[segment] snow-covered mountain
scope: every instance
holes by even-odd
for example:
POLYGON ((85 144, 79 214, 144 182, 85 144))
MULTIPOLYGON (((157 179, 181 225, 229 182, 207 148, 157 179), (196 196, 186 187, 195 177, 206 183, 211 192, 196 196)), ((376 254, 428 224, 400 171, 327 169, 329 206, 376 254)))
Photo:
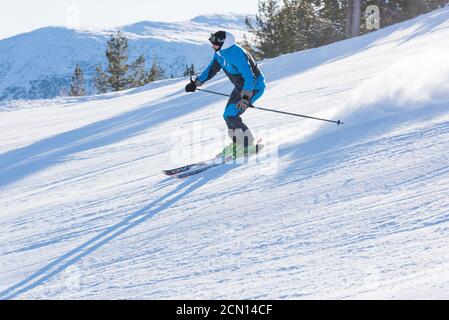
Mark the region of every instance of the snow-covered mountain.
MULTIPOLYGON (((47 27, 6 39, 0 41, 0 100, 51 98, 62 95, 67 95, 70 79, 78 62, 86 74, 87 89, 92 93, 92 79, 95 74, 95 65, 100 63, 106 66, 105 52, 107 40, 118 29, 100 30, 75 30, 62 27, 47 27)), ((120 27, 130 41, 130 61, 134 60, 141 54, 145 54, 148 70, 156 57, 165 70, 167 76, 182 76, 186 65, 194 64, 198 68, 204 67, 212 55, 207 39, 211 33, 223 28, 234 33, 241 39, 247 31, 245 23, 245 15, 236 14, 213 15, 199 16, 189 21, 176 23, 154 22, 145 21, 131 25, 120 27)))
MULTIPOLYGON (((449 7, 362 37, 265 61, 260 65, 268 80, 268 89, 258 106, 345 121, 343 126, 252 110, 246 111, 245 122, 267 143, 258 163, 223 165, 183 181, 163 176, 160 170, 206 158, 214 154, 227 139, 222 114, 226 98, 198 92, 187 95, 184 91, 185 80, 179 79, 161 81, 136 90, 76 99, 59 98, 52 100, 3 102, 0 116, 0 299, 166 299, 170 299, 417 298, 449 298, 449 7)), ((222 74, 205 88, 226 93, 232 89, 222 74)))

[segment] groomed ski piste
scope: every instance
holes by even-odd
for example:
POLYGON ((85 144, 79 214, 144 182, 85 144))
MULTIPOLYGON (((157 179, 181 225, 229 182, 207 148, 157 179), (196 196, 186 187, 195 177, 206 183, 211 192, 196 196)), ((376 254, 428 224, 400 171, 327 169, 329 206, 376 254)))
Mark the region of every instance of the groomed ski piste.
MULTIPOLYGON (((256 104, 263 107, 344 121, 343 126, 252 110, 246 112, 245 121, 266 144, 265 154, 247 164, 223 165, 183 180, 164 176, 160 171, 213 156, 226 141, 222 112, 227 99, 204 93, 184 94, 185 79, 164 80, 135 90, 98 96, 37 101, 15 101, 0 104, 0 299, 412 299, 449 298, 449 6, 442 9, 361 37, 264 61, 260 65, 267 78, 268 87, 264 97, 256 104)), ((233 89, 222 74, 203 88, 226 93, 233 89)))

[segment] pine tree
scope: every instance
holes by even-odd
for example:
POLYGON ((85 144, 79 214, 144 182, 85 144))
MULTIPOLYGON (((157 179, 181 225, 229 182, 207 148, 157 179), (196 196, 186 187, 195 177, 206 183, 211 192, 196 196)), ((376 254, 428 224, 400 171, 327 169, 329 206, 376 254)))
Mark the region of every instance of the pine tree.
POLYGON ((445 6, 449 4, 449 0, 426 0, 426 4, 429 11, 444 7, 445 6))
POLYGON ((129 84, 129 78, 127 74, 128 73, 129 65, 127 64, 128 58, 128 40, 120 30, 114 35, 112 35, 107 45, 106 56, 108 60, 108 71, 110 75, 108 80, 109 84, 113 91, 118 91, 123 90, 127 88, 129 84))
POLYGON ((139 87, 145 85, 146 72, 145 69, 145 58, 143 54, 135 61, 135 62, 130 65, 129 69, 130 73, 129 86, 130 88, 134 88, 139 87))
POLYGON ((197 73, 194 65, 192 62, 191 66, 190 70, 191 68, 191 75, 193 76, 197 74, 195 73, 197 73))
POLYGON ((70 96, 83 96, 86 94, 84 84, 84 74, 79 64, 77 64, 75 68, 75 71, 73 76, 72 77, 70 92, 70 96))
POLYGON ((426 0, 398 0, 400 1, 396 1, 397 5, 397 9, 396 20, 398 22, 407 20, 415 17, 426 12, 427 12, 427 5, 426 0))
POLYGON ((241 42, 237 43, 244 48, 244 49, 250 53, 253 58, 257 61, 259 61, 263 59, 263 55, 262 52, 259 51, 256 46, 250 43, 246 35, 246 34, 243 35, 243 39, 241 42))
POLYGON ((94 84, 96 89, 99 94, 101 94, 105 93, 109 91, 109 79, 108 75, 104 72, 100 65, 96 65, 96 75, 94 79, 94 84))
POLYGON ((350 38, 360 33, 360 25, 363 20, 361 12, 367 1, 363 0, 313 0, 314 6, 319 7, 318 11, 320 16, 331 22, 334 26, 338 35, 334 41, 337 41, 343 38, 350 38), (355 14, 357 17, 353 18, 355 14))
MULTIPOLYGON (((356 35, 358 29, 357 25, 358 21, 354 16, 354 3, 360 1, 361 6, 360 33, 367 33, 364 15, 365 9, 370 5, 375 5, 379 7, 380 13, 380 26, 383 27, 416 17, 416 16, 441 7, 448 4, 449 0, 314 0, 312 1, 318 11, 320 16, 331 21, 335 26, 340 27, 340 33, 345 34, 347 38, 354 36, 353 31, 356 35)), ((360 13, 357 9, 356 13, 357 17, 360 13)))
MULTIPOLYGON (((327 20, 334 26, 335 30, 338 35, 338 40, 344 38, 347 34, 349 37, 349 30, 347 24, 347 16, 346 18, 349 4, 353 1, 343 0, 313 0, 312 2, 320 17, 327 20)), ((348 9, 352 9, 352 7, 348 9)), ((352 10, 351 13, 352 16, 352 10)))
POLYGON ((284 5, 280 15, 282 21, 285 21, 282 25, 283 35, 282 42, 285 52, 292 52, 317 47, 334 41, 337 37, 337 32, 334 25, 331 22, 324 18, 319 16, 313 5, 310 1, 296 0, 284 0, 284 5))
POLYGON ((294 0, 283 0, 281 5, 275 0, 259 1, 259 10, 256 16, 256 23, 254 24, 247 18, 247 24, 251 33, 255 35, 255 44, 252 49, 260 53, 263 58, 271 58, 283 54, 315 47, 330 43, 342 38, 341 26, 321 15, 315 5, 314 1, 294 0))
POLYGON ((360 35, 361 19, 362 1, 360 0, 353 0, 352 7, 351 29, 351 37, 356 37, 360 35))
POLYGON ((196 73, 195 67, 193 63, 192 63, 190 67, 187 65, 186 64, 186 68, 183 74, 183 76, 194 76, 196 73))
POLYGON ((255 25, 251 20, 247 18, 246 23, 250 31, 256 37, 256 41, 255 45, 264 58, 272 58, 284 53, 281 47, 281 40, 282 36, 281 31, 281 22, 279 17, 280 13, 280 7, 277 0, 261 0, 258 4, 258 13, 256 17, 255 25))
POLYGON ((189 76, 191 75, 190 68, 186 63, 185 68, 183 75, 184 77, 189 76))
POLYGON ((145 82, 148 83, 160 80, 164 78, 164 70, 160 66, 157 60, 158 59, 155 59, 150 70, 147 75, 146 80, 145 82))

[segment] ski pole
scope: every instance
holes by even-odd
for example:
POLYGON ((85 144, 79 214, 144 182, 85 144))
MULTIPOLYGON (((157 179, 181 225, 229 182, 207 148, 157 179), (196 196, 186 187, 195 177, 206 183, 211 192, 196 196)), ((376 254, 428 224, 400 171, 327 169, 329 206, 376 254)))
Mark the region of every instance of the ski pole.
MULTIPOLYGON (((251 105, 248 107, 255 109, 271 112, 288 115, 306 118, 316 120, 328 122, 335 123, 338 125, 343 125, 344 123, 340 120, 337 121, 314 117, 293 113, 275 110, 258 107, 251 105)), ((212 91, 197 88, 196 90, 205 92, 222 96, 229 97, 230 97, 230 95, 212 91)))

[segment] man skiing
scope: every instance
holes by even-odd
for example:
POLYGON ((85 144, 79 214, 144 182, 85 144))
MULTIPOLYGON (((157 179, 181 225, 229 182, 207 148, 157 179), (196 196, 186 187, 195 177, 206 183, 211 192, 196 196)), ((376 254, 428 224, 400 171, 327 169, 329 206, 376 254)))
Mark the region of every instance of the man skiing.
POLYGON ((254 137, 250 130, 243 122, 241 116, 249 106, 255 103, 263 94, 266 86, 264 76, 258 67, 252 56, 244 49, 235 42, 235 38, 231 33, 224 31, 219 31, 211 35, 209 39, 215 52, 213 59, 208 66, 196 79, 191 81, 185 88, 186 92, 195 92, 196 88, 213 78, 222 68, 235 87, 225 108, 224 117, 228 130, 228 134, 233 142, 223 150, 222 156, 227 157, 231 156, 236 157, 257 152, 258 147, 255 143, 254 137))

